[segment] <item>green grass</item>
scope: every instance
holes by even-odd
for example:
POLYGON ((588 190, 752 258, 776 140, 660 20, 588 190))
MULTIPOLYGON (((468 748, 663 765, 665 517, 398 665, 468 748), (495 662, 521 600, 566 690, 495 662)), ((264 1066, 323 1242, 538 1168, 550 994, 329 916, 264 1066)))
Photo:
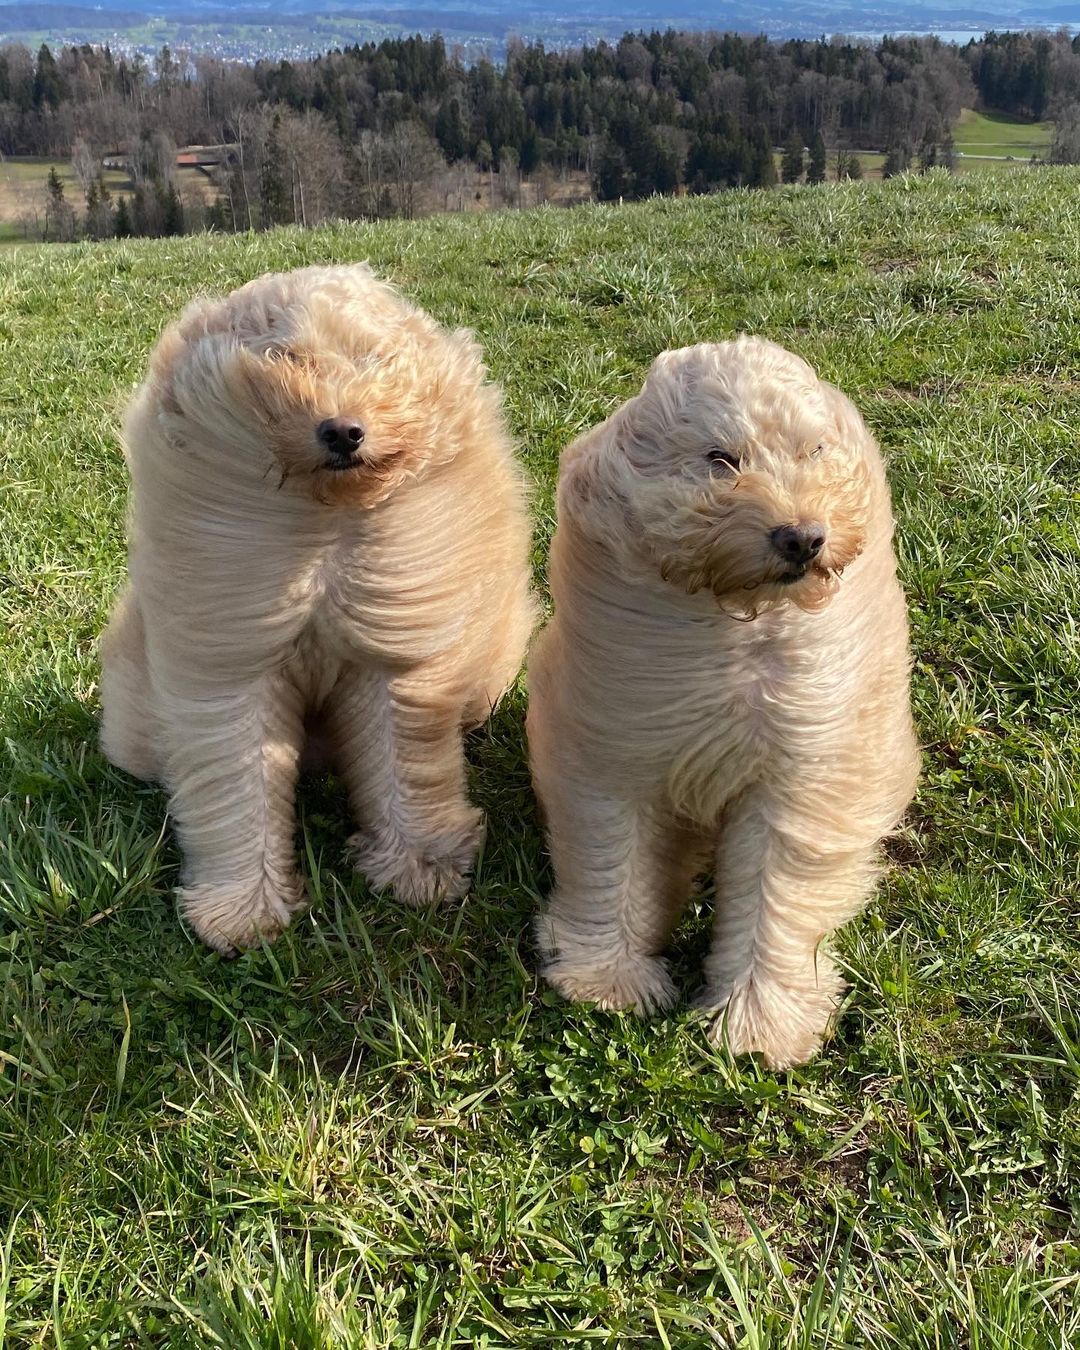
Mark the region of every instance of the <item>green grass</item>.
POLYGON ((44 182, 48 175, 50 169, 55 167, 67 184, 75 181, 69 160, 51 159, 46 157, 24 156, 14 157, 6 155, 0 163, 0 175, 15 182, 27 182, 31 183, 44 182))
MULTIPOLYGON (((1075 172, 916 179, 645 204, 242 236, 18 251, 0 258, 0 727, 0 1345, 73 1347, 605 1346, 1067 1349, 1080 1339, 1080 941, 1080 699, 1080 223, 1075 172), (745 330, 764 333, 800 351, 854 396, 886 449, 896 498, 902 571, 912 606, 917 721, 927 749, 923 784, 874 904, 839 942, 853 991, 837 1034, 813 1066, 777 1076, 712 1051, 687 1013, 642 1022, 561 1004, 537 984, 528 920, 550 882, 529 791, 519 693, 470 744, 475 793, 492 822, 473 896, 462 907, 421 915, 370 896, 346 863, 342 794, 326 781, 304 786, 302 841, 314 906, 276 946, 227 963, 188 940, 171 906, 178 865, 160 794, 109 768, 95 748, 96 638, 124 569, 124 481, 116 419, 162 325, 197 288, 228 288, 268 268, 366 257, 445 322, 476 327, 536 480, 538 563, 542 574, 558 448, 633 392, 657 350, 745 330)), ((673 957, 689 987, 708 933, 706 902, 680 930, 673 957)))
POLYGON ((1053 136, 1053 123, 1049 121, 1033 122, 999 112, 978 112, 968 109, 963 112, 954 132, 955 149, 964 155, 1005 159, 1009 158, 1027 160, 1033 155, 1043 158, 1048 154, 1053 136))
MULTIPOLYGON (((863 152, 858 155, 864 178, 880 178, 886 157, 883 153, 863 152)), ((830 157, 835 161, 835 155, 830 157)))

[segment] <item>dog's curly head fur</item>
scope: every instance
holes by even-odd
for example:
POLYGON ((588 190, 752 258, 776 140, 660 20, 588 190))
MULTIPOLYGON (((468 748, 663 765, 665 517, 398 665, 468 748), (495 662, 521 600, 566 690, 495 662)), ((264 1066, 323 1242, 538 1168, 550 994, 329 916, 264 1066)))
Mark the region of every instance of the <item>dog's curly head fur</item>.
POLYGON ((666 352, 651 366, 642 391, 565 453, 560 494, 560 507, 617 555, 629 550, 655 564, 664 578, 690 592, 710 589, 724 608, 752 615, 788 601, 809 612, 825 607, 836 589, 838 576, 863 550, 884 483, 876 446, 855 407, 837 390, 819 379, 807 362, 774 344, 754 337, 666 352))
POLYGON ((148 385, 160 429, 174 447, 231 457, 240 473, 260 472, 276 486, 312 494, 318 501, 367 507, 383 502, 401 484, 453 459, 475 431, 478 407, 485 405, 501 428, 498 395, 487 386, 479 349, 467 331, 447 332, 375 277, 366 264, 308 268, 260 277, 223 298, 195 300, 165 334, 154 353, 148 385), (355 429, 349 457, 329 454, 324 428, 332 421, 355 429))

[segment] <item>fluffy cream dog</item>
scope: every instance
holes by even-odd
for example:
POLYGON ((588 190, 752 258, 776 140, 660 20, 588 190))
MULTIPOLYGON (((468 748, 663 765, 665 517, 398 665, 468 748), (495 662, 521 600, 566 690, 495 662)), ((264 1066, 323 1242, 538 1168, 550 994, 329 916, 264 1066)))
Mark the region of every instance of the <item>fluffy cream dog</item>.
POLYGON ((223 299, 196 300, 162 338, 126 418, 125 440, 133 490, 130 524, 130 581, 103 636, 102 745, 109 759, 136 775, 165 783, 184 857, 181 909, 204 941, 224 952, 276 936, 305 899, 295 860, 294 795, 305 741, 323 746, 346 785, 361 829, 351 842, 369 882, 415 904, 463 894, 483 825, 466 794, 462 727, 482 722, 519 669, 532 624, 526 495, 503 422, 500 402, 469 333, 444 331, 359 264, 264 276, 223 299))
POLYGON ((671 1004, 675 991, 660 954, 699 870, 716 865, 717 917, 700 1004, 712 1015, 710 1034, 736 1052, 760 1051, 774 1068, 802 1062, 818 1049, 842 984, 821 941, 862 907, 873 885, 877 843, 894 826, 913 792, 919 766, 909 704, 906 606, 895 573, 890 495, 879 453, 854 406, 799 358, 764 340, 742 339, 666 353, 654 363, 641 393, 563 453, 551 573, 555 615, 531 658, 529 732, 535 780, 547 819, 556 885, 538 930, 550 980, 566 997, 644 1013, 671 1004))

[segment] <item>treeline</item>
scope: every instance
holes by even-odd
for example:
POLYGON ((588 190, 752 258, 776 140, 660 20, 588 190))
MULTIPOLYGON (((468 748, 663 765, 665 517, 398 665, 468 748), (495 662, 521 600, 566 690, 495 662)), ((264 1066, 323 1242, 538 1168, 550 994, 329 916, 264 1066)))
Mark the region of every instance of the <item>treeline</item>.
POLYGON ((973 78, 981 99, 985 106, 1036 119, 1053 118, 1055 126, 1050 160, 1060 163, 1080 163, 1080 36, 1072 40, 1067 34, 1023 33, 987 33, 983 40, 969 49, 973 78))
POLYGON ((773 150, 811 147, 817 164, 825 148, 852 172, 857 149, 885 151, 888 172, 952 161, 951 130, 962 107, 977 103, 1025 116, 1058 113, 1080 101, 1080 42, 1062 34, 991 34, 962 48, 931 38, 887 38, 875 44, 838 40, 772 42, 765 37, 667 32, 628 34, 619 42, 554 53, 539 43, 514 43, 501 67, 485 59, 468 65, 439 39, 407 38, 357 46, 309 60, 237 65, 163 49, 151 66, 101 48, 0 48, 0 152, 11 155, 79 156, 95 165, 110 151, 126 153, 145 206, 138 226, 129 207, 127 224, 153 231, 178 222, 166 209, 177 144, 227 144, 230 148, 200 220, 180 222, 228 229, 347 217, 410 216, 432 208, 472 205, 485 174, 490 199, 519 204, 526 181, 536 201, 573 176, 603 199, 770 184, 775 178, 773 150))
POLYGON ((1073 39, 1065 31, 1054 35, 1038 32, 988 32, 982 40, 964 49, 980 99, 986 107, 1037 120, 1059 115, 1066 108, 1080 101, 1080 37, 1073 39))

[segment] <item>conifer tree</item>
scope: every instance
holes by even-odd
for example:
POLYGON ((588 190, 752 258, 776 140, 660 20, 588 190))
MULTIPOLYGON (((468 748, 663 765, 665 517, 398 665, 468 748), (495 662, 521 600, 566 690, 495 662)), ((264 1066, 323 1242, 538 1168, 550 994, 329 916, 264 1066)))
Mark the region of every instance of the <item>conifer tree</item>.
POLYGON ((781 176, 784 183, 798 183, 804 173, 804 148, 801 134, 796 128, 787 139, 784 150, 781 169, 781 176))
POLYGON ((823 135, 819 131, 815 135, 810 148, 809 162, 807 168, 807 182, 811 184, 821 184, 825 182, 827 165, 827 151, 823 135))

